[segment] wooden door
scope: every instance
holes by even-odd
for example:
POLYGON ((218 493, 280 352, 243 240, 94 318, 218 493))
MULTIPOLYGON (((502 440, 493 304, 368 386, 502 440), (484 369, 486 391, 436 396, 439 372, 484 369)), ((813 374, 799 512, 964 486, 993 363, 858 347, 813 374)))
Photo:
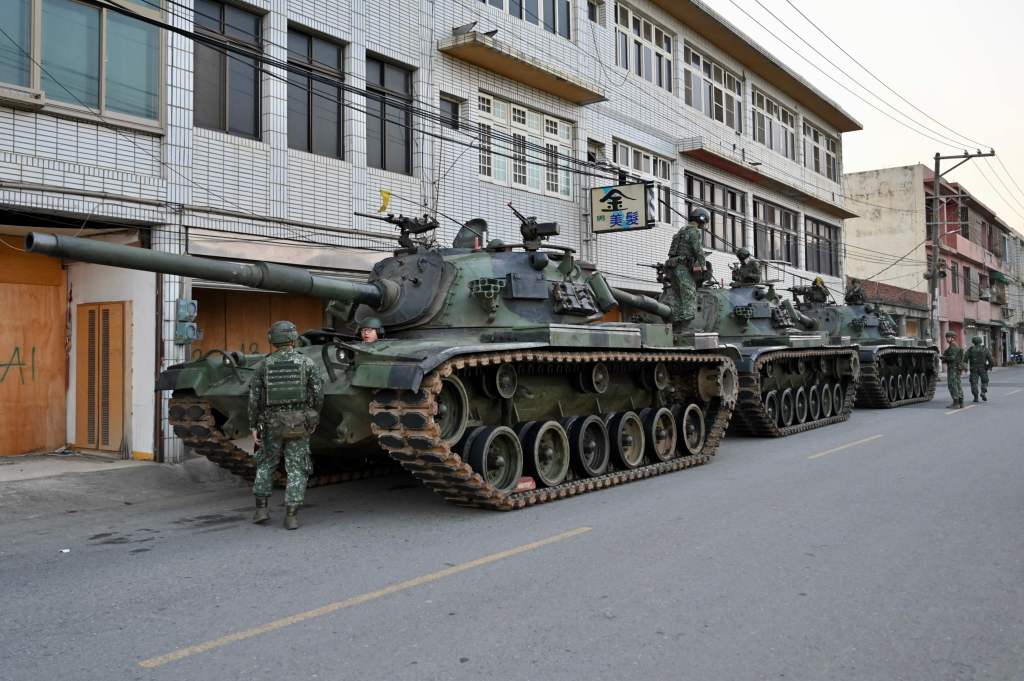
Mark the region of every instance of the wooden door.
POLYGON ((77 307, 76 391, 76 446, 105 451, 120 451, 124 428, 124 365, 125 351, 124 302, 82 304, 77 307))
POLYGON ((193 288, 193 297, 198 303, 197 322, 203 332, 203 339, 191 345, 191 359, 197 359, 210 349, 219 349, 249 353, 266 353, 271 350, 265 336, 272 322, 286 319, 295 323, 300 332, 322 327, 324 322, 323 302, 315 298, 295 295, 260 292, 193 288))

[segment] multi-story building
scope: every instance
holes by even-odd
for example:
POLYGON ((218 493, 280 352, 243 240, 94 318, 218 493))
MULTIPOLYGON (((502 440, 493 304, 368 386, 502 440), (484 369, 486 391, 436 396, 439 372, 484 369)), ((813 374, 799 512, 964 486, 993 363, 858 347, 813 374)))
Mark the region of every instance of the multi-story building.
MULTIPOLYGON (((924 165, 918 165, 852 173, 845 176, 848 198, 865 203, 864 215, 848 222, 847 237, 849 247, 867 249, 890 255, 888 259, 867 267, 850 262, 847 270, 854 276, 872 277, 868 269, 889 270, 876 278, 902 289, 901 293, 927 303, 928 280, 926 276, 933 246, 928 228, 937 222, 940 235, 938 298, 939 337, 952 330, 960 343, 969 343, 972 337, 981 336, 992 351, 997 363, 1005 363, 1012 341, 1012 322, 1016 312, 1011 301, 1013 274, 1011 234, 1015 234, 994 212, 960 184, 941 179, 939 213, 935 213, 933 172, 924 165)), ((921 316, 916 326, 924 331, 919 335, 932 336, 927 321, 921 316)), ((873 287, 868 283, 865 287, 870 297, 873 287)))
POLYGON ((68 233, 170 252, 302 264, 331 273, 362 276, 391 244, 391 227, 353 214, 391 211, 439 216, 439 241, 450 241, 461 221, 478 216, 490 222, 490 238, 516 239, 518 226, 505 204, 561 225, 559 242, 576 248, 622 287, 655 292, 654 272, 636 265, 661 260, 689 205, 707 206, 715 216, 704 240, 718 273, 726 272, 734 247, 748 246, 783 286, 820 275, 838 292, 843 280, 843 243, 842 134, 861 127, 841 108, 700 2, 674 0, 596 1, 574 0, 248 0, 134 0, 125 6, 157 23, 144 23, 118 9, 62 0, 16 0, 0 40, 0 204, 2 215, 0 297, 9 312, 0 335, 0 354, 15 357, 0 374, 0 454, 63 444, 175 462, 183 452, 166 425, 166 401, 153 398, 154 376, 161 367, 215 349, 266 350, 264 331, 272 320, 287 316, 308 329, 323 324, 321 301, 235 289, 210 282, 72 263, 64 267, 19 251, 18 238, 31 229, 68 233), (660 200, 654 230, 596 235, 590 229, 588 188, 610 184, 618 171, 656 184, 660 200), (176 336, 178 300, 197 300, 202 341, 176 336))

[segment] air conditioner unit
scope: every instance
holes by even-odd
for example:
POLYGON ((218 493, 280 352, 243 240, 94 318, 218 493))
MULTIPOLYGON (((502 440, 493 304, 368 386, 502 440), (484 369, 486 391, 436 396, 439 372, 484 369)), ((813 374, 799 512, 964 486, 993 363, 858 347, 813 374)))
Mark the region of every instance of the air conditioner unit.
POLYGON ((978 296, 980 300, 986 300, 986 301, 991 299, 991 289, 987 288, 981 288, 979 291, 978 296))

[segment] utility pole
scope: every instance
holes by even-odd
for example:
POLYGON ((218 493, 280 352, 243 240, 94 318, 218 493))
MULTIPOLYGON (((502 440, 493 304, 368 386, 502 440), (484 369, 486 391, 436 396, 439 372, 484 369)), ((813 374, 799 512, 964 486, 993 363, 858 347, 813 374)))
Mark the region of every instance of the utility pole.
POLYGON ((930 291, 930 322, 933 338, 936 344, 941 347, 941 343, 938 313, 939 254, 941 246, 941 239, 945 232, 942 228, 941 209, 942 203, 940 195, 941 178, 944 173, 940 171, 941 161, 957 159, 961 161, 944 172, 949 172, 970 160, 975 158, 995 156, 995 151, 991 148, 989 152, 984 153, 979 150, 974 153, 965 152, 961 154, 943 156, 937 151, 934 156, 933 189, 933 217, 932 224, 927 226, 931 231, 932 250, 929 275, 930 291))

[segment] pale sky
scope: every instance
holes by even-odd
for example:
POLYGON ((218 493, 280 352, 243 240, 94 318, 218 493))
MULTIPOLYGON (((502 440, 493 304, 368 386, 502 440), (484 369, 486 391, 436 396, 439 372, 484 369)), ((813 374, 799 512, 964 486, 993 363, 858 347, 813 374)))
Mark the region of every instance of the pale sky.
MULTIPOLYGON (((790 0, 798 8, 843 48, 894 90, 935 119, 959 133, 993 148, 1007 170, 994 158, 970 161, 944 177, 962 184, 1016 230, 1024 234, 1024 124, 1024 4, 1017 0, 862 0, 855 2, 832 0, 790 0)), ((784 0, 764 0, 760 2, 838 66, 920 124, 913 124, 851 82, 763 9, 756 0, 734 0, 766 28, 744 15, 731 0, 704 1, 850 113, 865 129, 843 135, 844 172, 923 163, 931 168, 935 152, 952 153, 975 150, 978 146, 941 140, 943 135, 959 140, 963 139, 909 106, 841 53, 784 0), (793 52, 787 45, 815 61, 823 70, 884 111, 918 129, 931 128, 927 133, 943 143, 917 135, 853 96, 793 52)), ((944 161, 943 171, 957 161, 944 161)))

